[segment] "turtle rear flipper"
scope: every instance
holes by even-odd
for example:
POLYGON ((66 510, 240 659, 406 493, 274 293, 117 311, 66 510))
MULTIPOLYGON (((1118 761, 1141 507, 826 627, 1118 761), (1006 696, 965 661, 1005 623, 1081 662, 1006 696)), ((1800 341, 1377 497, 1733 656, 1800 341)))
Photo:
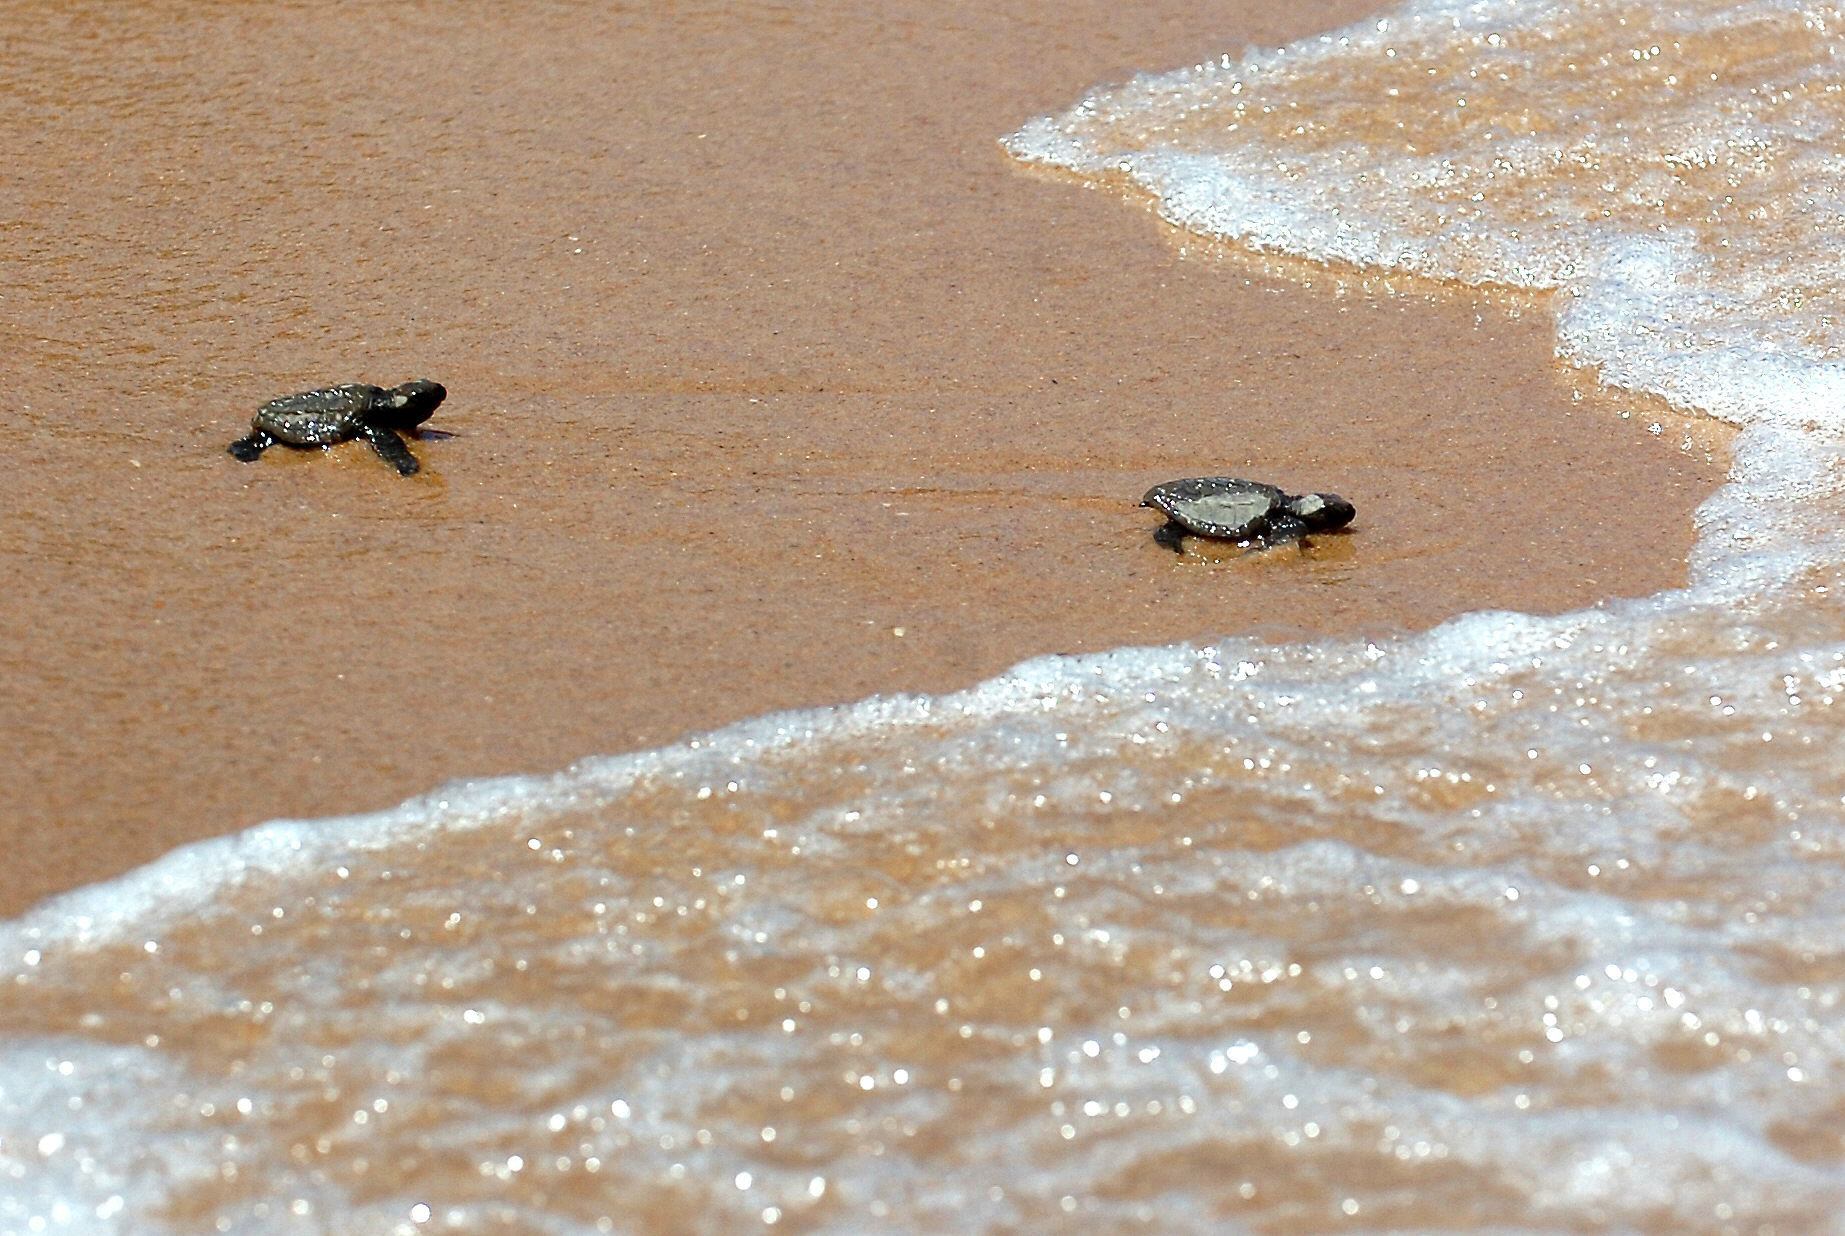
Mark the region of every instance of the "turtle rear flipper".
POLYGON ((402 475, 409 476, 419 472, 420 464, 397 433, 385 427, 373 425, 365 425, 360 428, 360 435, 389 463, 402 475))
POLYGON ((255 430, 249 435, 230 444, 227 450, 237 459, 244 462, 251 462, 257 460, 265 449, 275 444, 276 439, 265 431, 255 430))

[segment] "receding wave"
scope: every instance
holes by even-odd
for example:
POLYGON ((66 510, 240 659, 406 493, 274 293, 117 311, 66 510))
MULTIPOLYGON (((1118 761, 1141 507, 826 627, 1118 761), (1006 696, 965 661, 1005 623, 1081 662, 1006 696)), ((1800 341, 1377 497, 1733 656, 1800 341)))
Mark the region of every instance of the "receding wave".
MULTIPOLYGON (((1741 426, 1731 481, 1702 511, 1690 588, 1553 619, 1485 612, 1394 642, 1144 649, 1031 662, 973 691, 771 717, 660 752, 588 762, 554 776, 459 785, 376 816, 271 825, 191 848, 0 928, 0 1231, 204 1232, 701 1230, 761 1224, 837 1230, 979 1228, 1841 1230, 1845 1200, 1845 554, 1838 317, 1844 183, 1833 8, 1435 2, 1290 48, 1107 88, 1009 139, 1019 157, 1141 186, 1178 225, 1304 256, 1543 290, 1566 358, 1741 426)), ((1647 515, 1645 494, 1608 494, 1612 528, 1647 515)))

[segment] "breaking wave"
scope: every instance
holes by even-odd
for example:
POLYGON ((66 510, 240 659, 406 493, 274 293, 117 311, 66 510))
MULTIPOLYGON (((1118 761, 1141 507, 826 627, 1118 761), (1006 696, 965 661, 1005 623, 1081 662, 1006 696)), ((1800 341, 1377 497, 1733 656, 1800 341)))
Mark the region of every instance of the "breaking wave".
MULTIPOLYGON (((1179 227, 1305 257, 1546 292, 1565 358, 1740 427, 1730 481, 1701 511, 1689 588, 1554 618, 1481 612, 1391 643, 1183 646, 1034 661, 968 692, 769 717, 659 752, 587 762, 553 776, 461 784, 372 817, 273 824, 187 849, 0 928, 0 1231, 191 1232, 706 1230, 759 1222, 828 1230, 1023 1227, 1298 1230, 1483 1227, 1845 1231, 1845 533, 1845 371, 1839 331, 1845 131, 1833 8, 1779 4, 1440 2, 1297 45, 1105 88, 1008 139, 1017 157, 1139 187, 1179 227)), ((1608 498, 1644 519, 1645 494, 1608 498)))

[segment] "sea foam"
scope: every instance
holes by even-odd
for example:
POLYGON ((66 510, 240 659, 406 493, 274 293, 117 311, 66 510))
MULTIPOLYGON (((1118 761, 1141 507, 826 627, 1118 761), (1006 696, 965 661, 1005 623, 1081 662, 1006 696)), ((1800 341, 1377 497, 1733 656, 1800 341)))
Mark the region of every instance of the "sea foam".
MULTIPOLYGON (((1531 289, 1554 307, 1565 359, 1741 426, 1731 480, 1702 510, 1689 588, 1558 617, 1474 613, 1412 638, 1273 647, 1246 641, 1036 660, 968 692, 769 717, 663 751, 587 762, 557 775, 457 785, 374 817, 276 824, 195 847, 0 927, 0 1232, 594 1231, 784 1225, 825 1230, 979 1228, 1840 1230, 1845 1208, 1845 637, 1839 323, 1840 93, 1830 7, 1423 2, 1341 33, 1104 89, 1007 140, 1018 157, 1137 186, 1179 227, 1307 257, 1531 289)), ((1645 519, 1646 495, 1609 494, 1612 508, 1645 519)))

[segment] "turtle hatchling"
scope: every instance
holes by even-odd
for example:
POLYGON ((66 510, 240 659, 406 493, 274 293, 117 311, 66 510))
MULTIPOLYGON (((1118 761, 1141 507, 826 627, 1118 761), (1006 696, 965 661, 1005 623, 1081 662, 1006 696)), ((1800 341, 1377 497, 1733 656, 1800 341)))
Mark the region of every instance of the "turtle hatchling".
POLYGON ((1230 477, 1206 477, 1176 480, 1154 486, 1144 496, 1140 505, 1155 508, 1167 517, 1168 522, 1154 531, 1155 541, 1182 554, 1184 537, 1192 535, 1265 547, 1302 539, 1310 533, 1335 530, 1349 524, 1356 514, 1352 504, 1334 493, 1291 495, 1273 485, 1230 477))
POLYGON ((278 443, 299 447, 324 447, 353 438, 362 438, 402 475, 416 474, 420 465, 400 435, 425 422, 445 399, 446 389, 434 381, 414 380, 390 389, 359 383, 340 385, 280 397, 264 403, 253 416, 251 434, 230 444, 228 451, 240 461, 255 461, 265 449, 278 443))

